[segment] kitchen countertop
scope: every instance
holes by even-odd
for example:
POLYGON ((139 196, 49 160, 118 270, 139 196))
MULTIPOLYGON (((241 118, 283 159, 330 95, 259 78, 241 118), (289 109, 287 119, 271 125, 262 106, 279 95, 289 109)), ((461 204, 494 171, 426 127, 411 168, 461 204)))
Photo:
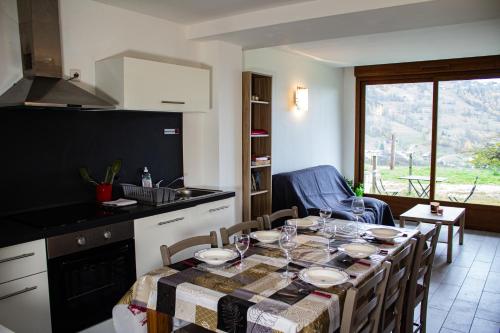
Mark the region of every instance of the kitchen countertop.
MULTIPOLYGON (((79 231, 109 224, 117 223, 129 220, 131 221, 137 219, 192 207, 205 203, 221 200, 235 196, 235 192, 223 190, 223 191, 208 196, 177 201, 160 206, 151 206, 140 204, 125 207, 106 209, 110 214, 97 217, 77 223, 66 225, 61 225, 45 228, 39 228, 17 221, 13 218, 7 217, 0 218, 0 248, 46 238, 67 233, 79 231)), ((54 214, 58 212, 57 208, 53 208, 49 211, 54 214)), ((51 218, 48 214, 45 218, 51 218)))

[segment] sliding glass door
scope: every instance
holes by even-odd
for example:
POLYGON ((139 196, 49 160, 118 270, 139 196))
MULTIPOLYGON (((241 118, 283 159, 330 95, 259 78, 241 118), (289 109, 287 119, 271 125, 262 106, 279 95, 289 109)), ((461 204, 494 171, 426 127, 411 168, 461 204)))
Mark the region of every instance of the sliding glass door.
POLYGON ((481 57, 355 67, 356 80, 355 183, 364 185, 366 195, 378 198, 388 203, 396 217, 416 204, 438 201, 446 206, 466 207, 466 227, 500 232, 500 55, 481 57))
POLYGON ((364 184, 366 193, 385 195, 424 198, 429 198, 430 190, 430 180, 432 124, 433 82, 418 82, 412 83, 377 84, 366 85, 365 96, 365 115, 364 184))
POLYGON ((500 205, 500 79, 477 79, 475 80, 463 80, 443 81, 439 82, 438 101, 438 113, 436 159, 436 178, 445 180, 436 183, 435 198, 440 201, 451 201, 492 205, 500 205))

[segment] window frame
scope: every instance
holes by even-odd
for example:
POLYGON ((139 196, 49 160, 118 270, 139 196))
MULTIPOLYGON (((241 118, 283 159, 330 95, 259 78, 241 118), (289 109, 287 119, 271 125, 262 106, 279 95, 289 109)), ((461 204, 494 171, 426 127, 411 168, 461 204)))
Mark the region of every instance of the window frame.
MULTIPOLYGON (((430 182, 429 198, 418 198, 391 196, 376 194, 366 194, 366 196, 380 199, 388 203, 396 217, 413 206, 420 203, 424 204, 434 201, 435 191, 437 140, 437 130, 439 81, 469 80, 495 78, 500 78, 500 55, 491 56, 418 62, 355 67, 354 73, 356 78, 355 125, 354 184, 364 183, 365 135, 365 90, 367 85, 427 82, 433 82, 431 149, 430 182)), ((500 206, 468 203, 457 203, 443 200, 444 206, 466 207, 466 228, 500 232, 500 206)))

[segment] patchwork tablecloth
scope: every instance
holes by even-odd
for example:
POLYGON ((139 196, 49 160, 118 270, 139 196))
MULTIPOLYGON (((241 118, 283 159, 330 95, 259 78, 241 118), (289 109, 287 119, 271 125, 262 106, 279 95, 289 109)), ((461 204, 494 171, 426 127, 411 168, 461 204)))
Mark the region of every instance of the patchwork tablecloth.
MULTIPOLYGON (((246 253, 243 266, 229 263, 221 267, 212 267, 193 259, 183 261, 150 273, 140 278, 134 286, 131 302, 134 306, 153 309, 179 319, 193 323, 212 331, 221 332, 332 332, 339 328, 342 308, 346 292, 350 288, 357 285, 374 272, 386 258, 403 247, 417 231, 405 230, 405 237, 398 238, 394 244, 367 239, 380 248, 381 252, 366 259, 355 260, 340 252, 330 253, 323 251, 327 240, 320 232, 309 230, 296 236, 299 246, 293 252, 293 260, 288 269, 295 272, 310 266, 326 266, 341 269, 350 275, 349 282, 325 289, 320 289, 297 278, 285 279, 279 275, 286 269, 286 261, 277 244, 253 244, 246 253)), ((350 242, 347 240, 335 240, 330 244, 334 247, 350 242)), ((361 224, 364 229, 374 226, 361 224)), ((335 223, 348 223, 336 219, 335 223)))

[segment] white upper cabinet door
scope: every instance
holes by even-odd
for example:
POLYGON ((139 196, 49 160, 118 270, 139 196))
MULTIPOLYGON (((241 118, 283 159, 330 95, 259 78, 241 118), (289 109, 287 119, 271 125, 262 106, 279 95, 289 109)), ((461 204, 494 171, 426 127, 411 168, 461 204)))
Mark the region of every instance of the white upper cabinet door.
POLYGON ((201 68, 184 66, 136 58, 124 57, 106 59, 96 63, 96 85, 98 94, 110 97, 118 101, 121 107, 132 110, 190 112, 205 112, 210 110, 210 70, 201 68))

